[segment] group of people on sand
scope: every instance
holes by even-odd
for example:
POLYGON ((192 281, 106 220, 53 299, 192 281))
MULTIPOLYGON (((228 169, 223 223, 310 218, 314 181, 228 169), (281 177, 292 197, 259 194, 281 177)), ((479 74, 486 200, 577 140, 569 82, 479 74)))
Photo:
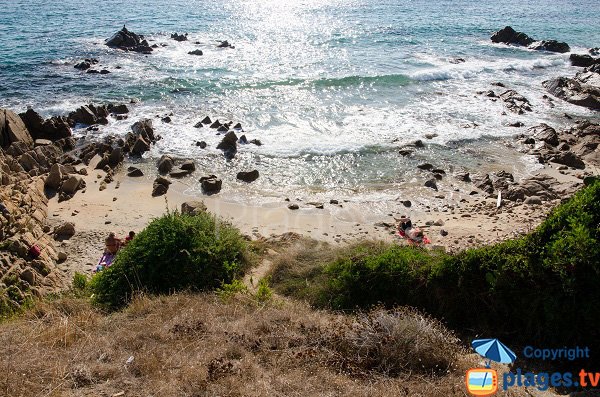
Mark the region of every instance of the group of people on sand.
POLYGON ((118 251, 125 246, 135 237, 135 231, 130 231, 128 235, 123 239, 116 237, 114 232, 109 233, 105 240, 105 249, 103 254, 95 268, 93 272, 98 272, 103 270, 111 266, 118 251))
POLYGON ((430 241, 420 228, 413 226, 412 222, 410 218, 406 216, 402 216, 402 217, 396 220, 398 221, 397 234, 401 237, 405 239, 410 245, 414 245, 429 244, 430 241))

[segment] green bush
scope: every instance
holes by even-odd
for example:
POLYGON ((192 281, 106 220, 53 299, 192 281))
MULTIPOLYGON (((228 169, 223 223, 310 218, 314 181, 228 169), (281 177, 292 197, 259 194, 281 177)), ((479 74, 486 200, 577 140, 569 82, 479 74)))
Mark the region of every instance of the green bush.
POLYGON ((204 212, 194 216, 176 213, 167 214, 153 221, 118 253, 112 266, 93 277, 90 283, 91 290, 94 294, 94 301, 101 305, 113 308, 125 305, 136 291, 158 294, 188 289, 195 290, 209 290, 217 288, 224 283, 231 283, 235 276, 242 272, 246 244, 238 230, 208 213, 204 212))
POLYGON ((600 181, 591 183, 553 211, 543 223, 529 235, 492 246, 467 250, 455 255, 409 247, 390 246, 382 250, 355 252, 331 262, 319 273, 327 280, 318 284, 321 291, 306 296, 319 296, 312 303, 342 310, 362 308, 381 303, 389 307, 407 305, 419 308, 445 321, 455 329, 467 332, 487 333, 517 343, 573 344, 596 345, 600 349, 600 242, 600 181))

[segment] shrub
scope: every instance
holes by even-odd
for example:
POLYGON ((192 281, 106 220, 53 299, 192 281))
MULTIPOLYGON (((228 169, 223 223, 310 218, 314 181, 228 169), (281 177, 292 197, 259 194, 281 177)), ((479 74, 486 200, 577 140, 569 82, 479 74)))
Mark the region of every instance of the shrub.
POLYGON ((74 290, 81 291, 85 291, 86 287, 87 289, 88 281, 87 276, 81 273, 77 272, 76 272, 73 277, 72 285, 74 290))
POLYGON ((380 303, 386 306, 405 305, 416 307, 444 320, 455 329, 469 333, 488 333, 514 343, 536 343, 549 345, 571 343, 600 347, 600 227, 600 182, 592 181, 589 185, 552 211, 546 220, 529 235, 492 246, 467 250, 455 255, 409 247, 390 246, 353 250, 312 272, 321 281, 316 285, 321 291, 305 294, 315 305, 344 310, 368 307, 380 303))
POLYGON ((433 374, 442 374, 447 372, 453 365, 460 351, 459 340, 438 321, 423 315, 414 310, 406 308, 395 308, 391 310, 386 310, 382 308, 375 308, 369 312, 358 312, 349 325, 343 325, 327 338, 329 347, 340 354, 348 365, 365 370, 393 376, 403 372, 413 372, 433 374))
POLYGON ((266 303, 271 299, 273 294, 272 290, 269 286, 270 281, 270 277, 267 277, 260 279, 258 283, 258 287, 255 296, 256 300, 260 303, 266 303))
POLYGON ((90 285, 96 303, 113 308, 126 304, 131 298, 133 292, 142 290, 151 293, 158 294, 187 289, 200 291, 214 289, 225 283, 229 283, 243 270, 245 243, 238 230, 208 213, 203 212, 193 216, 180 214, 175 212, 154 220, 125 247, 119 251, 112 266, 98 274, 91 280, 90 285))

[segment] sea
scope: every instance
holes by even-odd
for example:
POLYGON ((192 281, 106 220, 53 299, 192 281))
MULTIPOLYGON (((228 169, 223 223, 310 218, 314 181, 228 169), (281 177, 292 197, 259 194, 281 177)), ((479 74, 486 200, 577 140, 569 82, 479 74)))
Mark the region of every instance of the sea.
POLYGON ((224 180, 222 194, 226 199, 257 203, 278 201, 285 197, 325 200, 330 197, 375 203, 406 197, 434 194, 422 184, 432 176, 415 168, 424 161, 446 171, 439 190, 469 191, 450 176, 455 171, 479 173, 502 169, 523 178, 540 167, 536 160, 510 147, 514 135, 542 122, 561 129, 573 122, 565 117, 598 119, 597 113, 556 99, 550 103, 541 82, 557 76, 573 76, 579 69, 570 65, 568 55, 491 43, 490 35, 508 25, 537 39, 554 39, 569 43, 572 53, 584 53, 600 44, 600 1, 596 0, 236 0, 195 1, 191 0, 60 0, 2 0, 0 16, 0 106, 22 112, 30 106, 45 116, 66 114, 85 103, 130 103, 129 119, 111 122, 94 132, 80 126, 73 131, 76 136, 99 140, 108 135, 124 136, 136 119, 151 118, 161 139, 141 161, 152 166, 163 153, 196 160, 197 172, 183 181, 190 196, 201 195, 197 179, 202 175, 215 174, 224 180), (234 160, 227 160, 216 147, 222 137, 210 128, 193 128, 205 115, 214 120, 240 122, 248 139, 259 139, 263 145, 241 145, 234 160), (103 43, 124 26, 160 46, 150 55, 124 52, 106 47, 103 43), (520 115, 507 111, 501 101, 493 101, 480 94, 488 90, 502 93, 497 81, 527 97, 533 110, 520 115), (87 74, 72 67, 89 56, 97 58, 110 75, 87 74), (400 147, 419 139, 426 145, 407 158, 398 153, 400 147), (258 170, 261 177, 250 185, 235 179, 238 171, 258 170), (169 37, 173 32, 188 33, 188 41, 178 42, 169 37), (216 48, 221 40, 227 40, 236 48, 216 48), (204 51, 202 57, 187 54, 195 48, 204 51), (202 139, 209 144, 204 150, 194 144, 202 139), (507 126, 522 121, 523 128, 507 126), (160 120, 170 114, 170 124, 160 120))

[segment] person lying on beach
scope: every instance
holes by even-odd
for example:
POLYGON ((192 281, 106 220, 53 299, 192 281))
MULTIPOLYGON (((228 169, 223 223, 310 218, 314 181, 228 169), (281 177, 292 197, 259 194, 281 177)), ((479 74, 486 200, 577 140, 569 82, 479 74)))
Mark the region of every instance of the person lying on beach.
POLYGON ((121 240, 115 237, 115 233, 111 232, 107 238, 105 240, 105 247, 106 245, 105 251, 108 253, 113 254, 113 255, 117 253, 121 246, 121 240))
POLYGON ((419 228, 413 226, 409 217, 404 216, 396 220, 400 223, 398 223, 398 233, 401 237, 406 238, 409 242, 419 244, 428 242, 428 239, 424 235, 423 231, 419 228))

